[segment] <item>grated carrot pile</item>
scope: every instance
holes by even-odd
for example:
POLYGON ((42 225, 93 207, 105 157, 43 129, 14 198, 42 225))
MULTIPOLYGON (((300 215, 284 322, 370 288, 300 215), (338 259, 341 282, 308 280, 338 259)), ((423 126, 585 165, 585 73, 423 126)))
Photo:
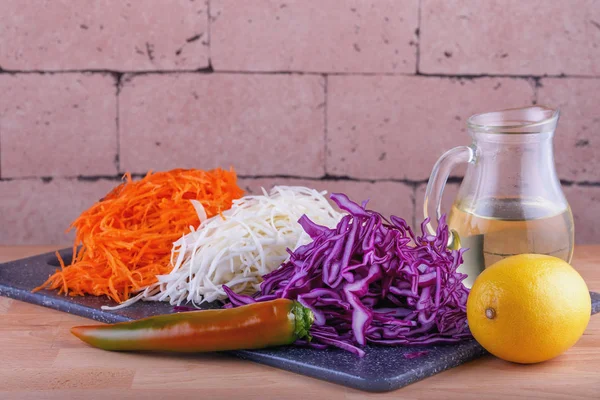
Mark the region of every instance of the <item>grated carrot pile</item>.
POLYGON ((190 231, 190 226, 197 228, 200 222, 197 211, 190 200, 196 200, 201 203, 208 218, 230 208, 233 200, 243 196, 243 191, 238 187, 235 171, 218 169, 209 171, 176 169, 168 172, 149 173, 141 180, 134 182, 128 172, 124 177, 125 182, 115 188, 100 201, 84 212, 72 223, 70 229, 76 229, 72 263, 66 267, 59 255, 60 268, 35 290, 59 288, 59 292, 75 296, 89 294, 97 296, 105 295, 119 303, 128 299, 130 295, 158 281, 156 275, 169 273, 172 268, 170 261, 173 242, 190 231))

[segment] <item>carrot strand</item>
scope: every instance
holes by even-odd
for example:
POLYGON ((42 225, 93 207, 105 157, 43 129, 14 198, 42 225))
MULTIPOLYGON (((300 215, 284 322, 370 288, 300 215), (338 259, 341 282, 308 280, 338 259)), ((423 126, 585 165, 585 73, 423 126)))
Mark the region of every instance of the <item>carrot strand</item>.
POLYGON ((114 188, 102 199, 80 215, 69 227, 76 230, 72 262, 67 267, 58 255, 60 268, 35 290, 48 289, 58 289, 60 293, 76 296, 87 295, 106 296, 118 303, 125 301, 134 293, 156 282, 156 275, 167 274, 173 268, 170 264, 172 243, 188 232, 191 227, 197 228, 200 222, 190 199, 199 200, 209 218, 230 208, 233 200, 243 196, 243 191, 238 186, 235 171, 218 169, 209 171, 176 169, 168 172, 150 172, 141 180, 133 181, 130 173, 125 174, 122 183, 114 188))

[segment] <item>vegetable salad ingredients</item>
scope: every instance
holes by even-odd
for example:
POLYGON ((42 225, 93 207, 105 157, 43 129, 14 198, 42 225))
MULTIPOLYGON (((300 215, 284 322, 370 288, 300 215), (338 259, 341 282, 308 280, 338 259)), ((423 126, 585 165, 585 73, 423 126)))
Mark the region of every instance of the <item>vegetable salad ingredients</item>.
POLYGON ((335 226, 342 215, 334 209, 321 192, 304 187, 275 186, 268 195, 263 189, 263 195, 247 196, 234 201, 232 208, 213 218, 202 223, 198 229, 184 236, 174 244, 172 258, 174 267, 169 274, 159 276, 157 284, 151 286, 121 306, 126 306, 138 300, 170 301, 173 305, 188 302, 195 304, 227 299, 227 295, 222 287, 225 283, 232 291, 240 293, 252 293, 258 290, 262 276, 274 270, 289 257, 287 249, 295 249, 311 240, 297 221, 303 214, 325 226, 335 226))
POLYGON ((232 201, 242 196, 243 192, 237 185, 235 172, 218 169, 209 171, 176 169, 168 172, 149 173, 141 180, 134 182, 129 174, 125 174, 126 181, 114 189, 103 199, 81 214, 70 226, 76 230, 72 264, 66 267, 60 258, 61 268, 37 289, 57 289, 72 296, 90 294, 98 296, 105 295, 119 303, 129 298, 131 294, 157 281, 156 276, 170 271, 170 256, 173 243, 192 228, 198 226, 201 220, 218 214, 231 207, 232 201))
POLYGON ((318 225, 305 216, 298 221, 314 241, 295 250, 288 261, 278 269, 265 276, 259 293, 253 296, 241 295, 228 290, 228 294, 233 306, 281 298, 295 299, 312 310, 315 316, 315 323, 311 331, 313 338, 312 346, 330 345, 351 351, 361 356, 365 353, 360 347, 368 343, 387 345, 420 345, 444 342, 455 342, 470 336, 466 321, 466 302, 469 290, 461 282, 466 276, 455 271, 462 261, 462 250, 454 251, 447 249, 448 231, 444 218, 440 219, 436 237, 426 234, 424 221, 422 236, 416 236, 403 219, 392 216, 389 223, 379 214, 351 201, 344 194, 334 194, 330 197, 342 209, 348 212, 334 229, 318 225))
POLYGON ((270 302, 258 303, 233 309, 206 310, 156 316, 135 321, 108 325, 82 326, 72 328, 71 332, 84 342, 101 349, 117 351, 161 351, 184 352, 205 352, 244 349, 254 349, 291 344, 299 339, 310 339, 308 333, 313 321, 312 312, 295 301, 284 299, 278 299, 270 302))

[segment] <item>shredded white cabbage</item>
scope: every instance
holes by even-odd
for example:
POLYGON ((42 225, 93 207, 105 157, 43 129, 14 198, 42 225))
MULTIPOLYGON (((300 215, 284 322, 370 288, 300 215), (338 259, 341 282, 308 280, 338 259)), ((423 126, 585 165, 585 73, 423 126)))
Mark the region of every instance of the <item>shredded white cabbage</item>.
POLYGON ((222 288, 224 284, 237 293, 252 293, 258 290, 262 276, 279 267, 289 256, 287 249, 295 250, 299 246, 310 242, 310 238, 298 223, 298 219, 305 214, 314 222, 333 228, 344 215, 335 210, 324 196, 327 193, 304 187, 275 186, 268 194, 263 188, 263 195, 247 196, 234 200, 232 208, 208 220, 200 203, 194 203, 201 221, 200 226, 174 243, 171 260, 174 269, 167 275, 158 275, 158 282, 122 304, 109 309, 123 308, 140 300, 151 301, 169 301, 173 306, 188 302, 196 305, 217 300, 224 300, 227 296, 222 288))

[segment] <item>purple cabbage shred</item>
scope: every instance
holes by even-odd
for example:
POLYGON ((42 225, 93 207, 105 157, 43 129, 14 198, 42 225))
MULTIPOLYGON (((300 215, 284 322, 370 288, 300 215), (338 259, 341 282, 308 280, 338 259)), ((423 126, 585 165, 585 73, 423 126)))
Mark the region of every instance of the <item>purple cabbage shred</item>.
POLYGON ((449 250, 447 246, 449 233, 444 216, 439 220, 436 236, 426 233, 427 219, 421 225, 422 236, 415 235, 404 219, 392 216, 389 221, 376 212, 366 209, 366 202, 359 206, 343 194, 332 194, 331 199, 347 213, 334 229, 318 225, 304 216, 298 221, 314 241, 290 252, 290 259, 274 271, 264 276, 260 291, 252 296, 237 294, 224 287, 231 302, 229 307, 282 298, 294 299, 312 310, 316 320, 311 329, 312 341, 297 343, 318 348, 334 346, 364 357, 363 347, 367 344, 382 345, 421 345, 456 342, 471 337, 466 320, 466 302, 469 291, 462 282, 466 275, 457 272, 464 250, 449 250))

